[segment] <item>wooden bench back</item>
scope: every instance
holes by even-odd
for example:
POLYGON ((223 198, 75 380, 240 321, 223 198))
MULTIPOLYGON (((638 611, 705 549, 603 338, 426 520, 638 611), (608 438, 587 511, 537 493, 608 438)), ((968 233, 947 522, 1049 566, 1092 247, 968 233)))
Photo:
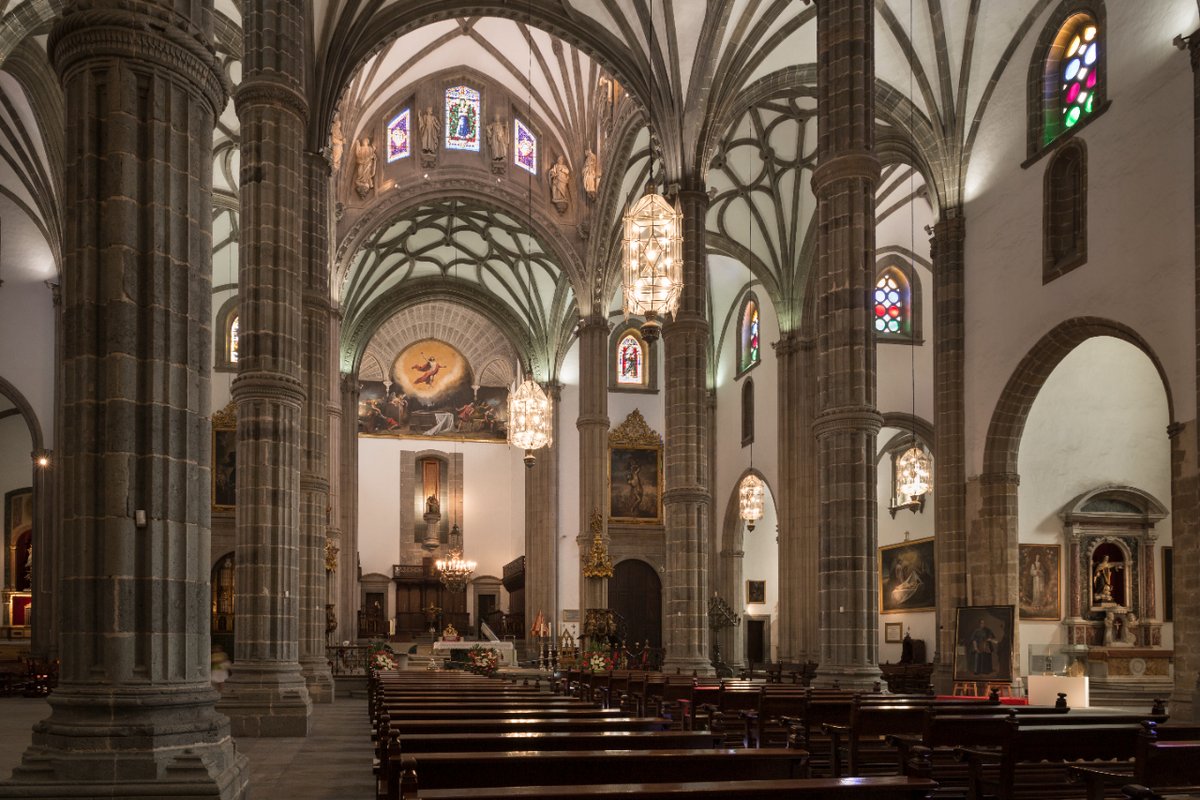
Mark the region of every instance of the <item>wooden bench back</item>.
MULTIPOLYGON (((610 784, 586 785, 499 787, 488 790, 487 797, 491 800, 602 800, 757 800, 924 800, 937 785, 934 781, 904 777, 882 777, 862 779, 803 779, 768 781, 691 782, 674 784, 610 784)), ((479 800, 479 789, 468 788, 423 791, 406 796, 405 800, 479 800)))

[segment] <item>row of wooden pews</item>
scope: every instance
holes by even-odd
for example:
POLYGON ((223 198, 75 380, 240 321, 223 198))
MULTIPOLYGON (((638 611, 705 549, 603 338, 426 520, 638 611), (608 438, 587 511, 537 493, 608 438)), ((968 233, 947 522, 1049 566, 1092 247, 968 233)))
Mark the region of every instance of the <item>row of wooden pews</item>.
POLYGON ((379 672, 370 679, 370 704, 375 741, 379 797, 388 800, 455 800, 514 797, 554 800, 579 797, 654 800, 658 798, 756 798, 910 800, 926 797, 935 786, 932 780, 899 775, 866 779, 808 778, 808 752, 793 748, 718 748, 714 733, 699 726, 685 730, 676 719, 621 710, 647 702, 630 698, 628 674, 591 687, 590 700, 463 673, 379 672))

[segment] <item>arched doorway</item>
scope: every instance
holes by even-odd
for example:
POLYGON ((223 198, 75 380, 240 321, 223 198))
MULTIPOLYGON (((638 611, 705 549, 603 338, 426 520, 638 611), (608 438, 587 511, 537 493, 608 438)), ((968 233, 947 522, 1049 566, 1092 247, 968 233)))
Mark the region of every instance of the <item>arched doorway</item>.
POLYGON ((662 647, 662 599, 661 581, 655 569, 646 562, 634 558, 618 563, 614 568, 614 574, 609 585, 610 604, 613 610, 623 618, 626 626, 626 643, 631 648, 638 643, 646 643, 653 648, 662 647))

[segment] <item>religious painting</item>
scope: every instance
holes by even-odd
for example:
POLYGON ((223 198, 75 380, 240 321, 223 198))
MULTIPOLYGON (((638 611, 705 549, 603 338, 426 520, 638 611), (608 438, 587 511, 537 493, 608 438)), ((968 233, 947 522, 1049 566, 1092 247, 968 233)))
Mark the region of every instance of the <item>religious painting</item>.
POLYGON ((1011 681, 1013 673, 1013 639, 1015 608, 1010 606, 974 606, 957 608, 953 681, 998 683, 1011 681))
POLYGON ((636 408, 623 423, 609 433, 609 466, 610 522, 618 524, 657 524, 662 522, 661 500, 662 478, 662 438, 650 428, 636 408))
POLYGON ((1061 545, 1020 544, 1019 549, 1019 619, 1024 620, 1045 620, 1056 621, 1061 619, 1061 545))
POLYGON ((762 604, 766 602, 766 581, 746 580, 747 592, 747 604, 762 604))
POLYGON ((212 416, 212 438, 211 501, 213 510, 232 510, 236 504, 236 461, 237 453, 236 408, 232 402, 223 409, 212 416))
POLYGON ((936 591, 934 561, 934 538, 928 538, 904 542, 879 548, 879 580, 880 614, 935 610, 936 605, 936 591))
POLYGON ((465 357, 453 346, 443 341, 431 338, 418 341, 404 348, 393 361, 387 381, 360 381, 358 428, 360 435, 432 439, 451 439, 490 442, 507 442, 508 387, 477 385, 474 370, 465 357))
POLYGON ((1173 622, 1173 614, 1174 579, 1173 572, 1173 547, 1162 547, 1163 576, 1163 596, 1164 600, 1163 617, 1163 622, 1173 622))

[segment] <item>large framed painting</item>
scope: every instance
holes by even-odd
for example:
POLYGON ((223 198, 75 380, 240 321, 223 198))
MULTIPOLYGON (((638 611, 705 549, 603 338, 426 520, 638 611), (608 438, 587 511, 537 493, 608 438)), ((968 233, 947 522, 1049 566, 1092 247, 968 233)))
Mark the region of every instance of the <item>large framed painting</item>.
POLYGON ((211 488, 212 506, 214 510, 232 510, 236 504, 236 407, 232 401, 226 407, 212 416, 212 450, 211 488))
POLYGON ((908 541, 879 548, 879 580, 880 614, 935 610, 936 606, 936 591, 934 561, 934 538, 930 538, 908 541))
POLYGON ((452 345, 437 339, 429 338, 412 343, 399 352, 390 365, 389 380, 359 381, 358 431, 360 435, 427 439, 447 439, 502 443, 507 441, 507 407, 509 390, 505 385, 482 385, 473 365, 452 345))
POLYGON ((650 428, 639 411, 635 409, 622 423, 609 433, 609 521, 618 524, 662 524, 662 437, 650 428))
POLYGON ((986 682, 1000 683, 1013 680, 1013 638, 1015 609, 1013 605, 1003 606, 973 606, 957 608, 953 680, 957 681, 986 682))
POLYGON ((1061 545, 1019 544, 1019 620, 1042 620, 1057 621, 1061 619, 1061 545))

